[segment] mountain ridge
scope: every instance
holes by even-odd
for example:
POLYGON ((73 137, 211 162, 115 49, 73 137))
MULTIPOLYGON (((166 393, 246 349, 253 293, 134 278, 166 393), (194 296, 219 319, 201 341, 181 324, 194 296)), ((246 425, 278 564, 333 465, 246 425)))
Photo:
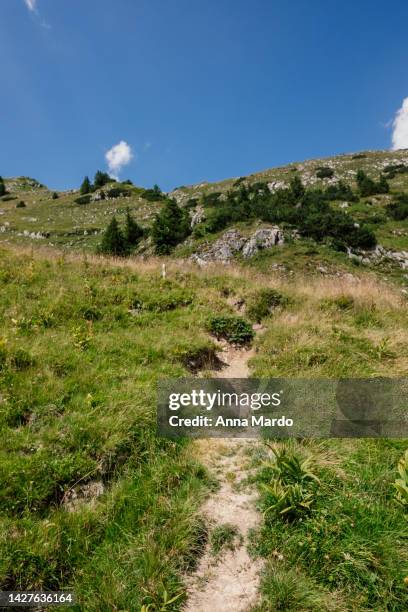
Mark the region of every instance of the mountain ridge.
MULTIPOLYGON (((377 271, 392 276, 405 285, 405 254, 408 250, 408 227, 406 218, 396 219, 389 216, 390 205, 399 194, 408 194, 408 150, 393 151, 363 151, 301 161, 267 169, 245 176, 179 187, 167 193, 134 185, 129 181, 108 183, 83 196, 78 189, 55 192, 30 177, 15 177, 3 179, 7 192, 0 200, 0 242, 15 244, 41 244, 59 248, 95 252, 110 219, 115 215, 122 223, 128 210, 139 224, 148 230, 168 198, 174 199, 180 207, 188 209, 193 230, 190 237, 172 251, 175 257, 190 257, 212 248, 212 244, 223 239, 224 229, 235 229, 249 239, 258 229, 271 227, 271 223, 254 216, 225 223, 225 228, 213 223, 209 232, 208 221, 231 196, 247 190, 249 200, 263 190, 272 195, 289 188, 293 179, 300 180, 305 190, 313 191, 329 191, 344 183, 347 189, 342 196, 330 194, 330 210, 344 219, 346 214, 358 225, 366 226, 375 234, 377 242, 392 257, 376 257, 376 261, 369 262, 364 253, 355 253, 356 257, 376 266, 377 271), (362 196, 356 180, 359 172, 364 172, 370 181, 387 181, 389 192, 362 196), (395 252, 396 262, 382 261, 392 259, 395 252)), ((263 253, 261 265, 265 268, 265 262, 291 267, 295 265, 294 259, 314 259, 306 252, 319 251, 316 269, 328 263, 348 268, 352 264, 345 255, 338 255, 326 248, 324 241, 319 244, 303 235, 296 246, 288 239, 283 249, 272 248, 268 253, 263 253)), ((147 257, 154 253, 151 239, 142 241, 135 253, 147 257)), ((292 237, 294 226, 287 236, 292 237)), ((272 221, 272 226, 281 225, 272 221)))

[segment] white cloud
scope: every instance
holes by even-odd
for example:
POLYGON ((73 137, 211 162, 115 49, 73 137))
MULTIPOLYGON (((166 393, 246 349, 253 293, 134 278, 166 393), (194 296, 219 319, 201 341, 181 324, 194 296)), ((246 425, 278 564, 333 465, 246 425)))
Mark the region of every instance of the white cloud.
POLYGON ((116 179, 123 167, 129 164, 133 157, 133 153, 129 144, 122 140, 108 151, 105 156, 109 169, 110 174, 116 179))
POLYGON ((403 101, 401 108, 397 112, 392 124, 393 128, 392 139, 392 150, 403 149, 408 148, 408 96, 403 101))
POLYGON ((38 0, 24 0, 24 3, 29 11, 35 15, 35 21, 42 27, 49 30, 53 28, 52 27, 47 21, 43 19, 40 22, 40 17, 37 5, 38 0))
POLYGON ((37 0, 24 0, 25 4, 30 11, 35 12, 37 8, 37 0))

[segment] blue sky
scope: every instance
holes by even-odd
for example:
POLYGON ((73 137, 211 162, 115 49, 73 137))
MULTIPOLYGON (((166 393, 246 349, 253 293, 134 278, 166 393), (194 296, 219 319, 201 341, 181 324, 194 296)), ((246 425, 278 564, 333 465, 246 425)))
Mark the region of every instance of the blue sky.
MULTIPOLYGON (((393 118, 408 94, 408 3, 404 0, 390 2, 317 0, 206 0, 1 0, 0 37, 1 84, 0 107, 0 174, 4 176, 30 175, 58 190, 77 186, 85 173, 92 176, 97 168, 107 169, 106 152, 122 140, 130 145, 133 157, 119 175, 147 187, 157 182, 166 191, 174 186, 241 175, 296 160, 364 149, 390 148, 393 118)), ((408 103, 402 119, 402 134, 407 129, 408 103)))

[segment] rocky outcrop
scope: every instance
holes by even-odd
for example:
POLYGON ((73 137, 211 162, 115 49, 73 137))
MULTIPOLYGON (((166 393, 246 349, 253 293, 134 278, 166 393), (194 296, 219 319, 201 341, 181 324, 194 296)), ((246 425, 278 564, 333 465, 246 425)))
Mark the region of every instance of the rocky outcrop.
POLYGON ((104 200, 107 198, 103 190, 95 192, 91 195, 91 201, 99 201, 104 200))
POLYGON ((205 212, 203 207, 201 206, 197 206, 196 209, 190 211, 191 223, 191 228, 205 220, 205 212))
POLYGON ((217 240, 211 244, 207 243, 201 251, 192 255, 191 259, 200 265, 204 265, 211 261, 220 261, 226 263, 230 261, 236 254, 241 253, 245 258, 249 258, 256 254, 259 250, 272 248, 274 246, 284 244, 284 238, 283 231, 278 227, 262 228, 257 230, 248 238, 244 237, 237 229, 231 229, 227 231, 217 240))
POLYGON ((206 248, 206 250, 199 254, 199 258, 205 261, 221 261, 226 262, 232 259, 232 257, 240 251, 245 243, 245 239, 238 230, 230 229, 223 234, 220 238, 206 248))
POLYGON ((187 202, 190 198, 195 197, 195 193, 191 193, 176 189, 168 194, 168 196, 176 201, 179 206, 183 207, 187 202))
POLYGON ((273 193, 277 191, 286 187, 287 186, 285 182, 286 181, 279 180, 276 180, 269 182, 267 185, 270 192, 273 193))
POLYGON ((282 230, 278 227, 272 228, 262 228, 257 230, 245 244, 242 250, 242 253, 245 258, 249 258, 256 254, 260 250, 273 248, 273 246, 282 245, 284 242, 284 235, 282 230))
POLYGON ((47 188, 35 179, 28 177, 21 176, 13 178, 5 179, 5 183, 6 187, 9 192, 24 191, 33 191, 47 188))
POLYGON ((28 237, 32 239, 36 239, 36 240, 49 238, 50 234, 49 232, 39 232, 41 231, 35 232, 30 232, 27 230, 23 230, 23 235, 24 237, 28 237))
POLYGON ((353 250, 349 248, 347 251, 349 258, 359 259, 363 264, 367 264, 377 263, 384 260, 391 260, 395 262, 403 269, 408 269, 408 251, 391 251, 380 245, 379 245, 374 249, 369 251, 363 250, 353 250))

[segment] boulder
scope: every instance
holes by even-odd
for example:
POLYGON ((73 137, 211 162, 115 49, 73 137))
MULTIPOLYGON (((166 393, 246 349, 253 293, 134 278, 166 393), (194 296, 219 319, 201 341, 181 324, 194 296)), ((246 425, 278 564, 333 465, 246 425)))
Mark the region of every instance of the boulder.
POLYGON ((105 199, 106 197, 105 193, 102 191, 97 191, 91 195, 91 201, 100 201, 105 199))
POLYGON ((284 235, 282 230, 277 226, 272 228, 263 228, 256 230, 248 240, 236 229, 231 229, 227 231, 217 240, 213 244, 207 243, 199 252, 192 255, 191 259, 201 266, 210 261, 221 261, 226 263, 232 259, 237 253, 241 252, 246 259, 256 254, 259 250, 271 248, 284 243, 284 235))
POLYGON ((284 244, 284 235, 282 231, 278 226, 273 228, 262 228, 257 230, 245 244, 242 251, 244 257, 248 258, 254 255, 260 250, 272 248, 274 246, 284 244))
POLYGON ((191 255, 190 260, 197 264, 200 267, 204 267, 208 264, 208 260, 206 260, 199 256, 198 254, 194 253, 195 254, 191 255))
POLYGON ((211 252, 214 260, 227 261, 232 258, 235 254, 241 250, 245 242, 244 238, 238 230, 232 229, 225 232, 212 246, 211 252))
POLYGON ((212 244, 207 244, 204 250, 199 253, 196 253, 192 255, 191 259, 200 265, 204 265, 205 262, 214 261, 221 261, 225 263, 229 261, 235 254, 241 250, 245 242, 245 239, 238 230, 232 229, 227 231, 217 240, 212 244))

